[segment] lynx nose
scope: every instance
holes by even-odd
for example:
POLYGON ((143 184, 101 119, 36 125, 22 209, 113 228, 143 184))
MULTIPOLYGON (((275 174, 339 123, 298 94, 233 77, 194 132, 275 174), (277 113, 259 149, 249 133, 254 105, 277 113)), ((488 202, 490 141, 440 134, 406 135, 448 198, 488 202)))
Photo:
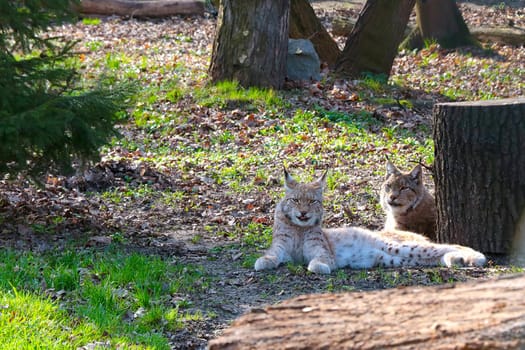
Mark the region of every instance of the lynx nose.
POLYGON ((309 219, 307 215, 307 212, 305 211, 300 211, 300 215, 297 216, 298 219, 302 221, 307 221, 309 219))

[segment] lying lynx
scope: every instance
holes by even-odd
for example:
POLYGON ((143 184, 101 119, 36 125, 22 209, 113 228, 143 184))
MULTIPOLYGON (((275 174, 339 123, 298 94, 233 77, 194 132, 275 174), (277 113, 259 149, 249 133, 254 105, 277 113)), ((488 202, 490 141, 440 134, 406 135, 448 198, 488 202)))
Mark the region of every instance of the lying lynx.
POLYGON ((321 228, 323 213, 323 193, 326 173, 314 182, 308 183, 300 183, 293 179, 285 169, 285 196, 277 205, 274 216, 273 239, 271 246, 264 255, 255 261, 255 271, 274 268, 285 262, 306 263, 310 272, 327 274, 337 268, 345 267, 358 268, 412 266, 429 266, 444 265, 449 267, 455 264, 481 266, 485 264, 486 259, 484 255, 467 247, 433 243, 414 233, 394 230, 389 230, 382 233, 356 227, 349 227, 330 229, 321 228))
POLYGON ((410 231, 422 234, 428 237, 432 240, 436 240, 436 208, 434 198, 425 187, 422 180, 422 170, 421 165, 417 165, 410 173, 403 173, 396 168, 390 161, 387 161, 387 173, 386 178, 381 187, 380 200, 381 205, 386 214, 385 230, 396 229, 410 231))

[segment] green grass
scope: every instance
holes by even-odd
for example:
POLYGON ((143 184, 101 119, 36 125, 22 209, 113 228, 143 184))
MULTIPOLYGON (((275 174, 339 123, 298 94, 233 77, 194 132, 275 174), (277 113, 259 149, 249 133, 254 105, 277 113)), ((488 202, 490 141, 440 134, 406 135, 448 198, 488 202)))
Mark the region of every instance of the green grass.
POLYGON ((59 305, 48 297, 14 289, 8 290, 0 290, 0 342, 4 349, 73 349, 96 341, 104 338, 103 333, 87 321, 79 319, 75 322, 70 322, 67 312, 61 309, 59 305))
POLYGON ((155 256, 149 256, 136 253, 126 253, 114 247, 105 251, 85 250, 80 252, 69 250, 41 255, 25 252, 21 253, 8 250, 0 252, 2 267, 0 271, 0 304, 2 308, 0 315, 0 344, 9 344, 13 348, 44 348, 60 349, 73 348, 99 341, 108 341, 115 347, 120 346, 144 349, 169 349, 168 342, 162 332, 182 329, 188 321, 200 321, 207 317, 200 312, 195 313, 183 311, 184 303, 174 305, 170 303, 170 295, 181 295, 201 292, 207 285, 208 279, 199 267, 184 265, 155 256), (61 302, 52 298, 65 296, 61 302))
POLYGON ((262 108, 274 108, 283 107, 285 103, 274 90, 267 89, 251 88, 245 89, 239 86, 237 82, 225 81, 202 88, 198 88, 193 92, 197 102, 204 106, 210 107, 214 106, 222 108, 229 108, 233 109, 241 107, 248 110, 262 108))
POLYGON ((82 19, 82 23, 85 25, 97 25, 101 23, 101 19, 99 18, 90 18, 86 17, 82 19))

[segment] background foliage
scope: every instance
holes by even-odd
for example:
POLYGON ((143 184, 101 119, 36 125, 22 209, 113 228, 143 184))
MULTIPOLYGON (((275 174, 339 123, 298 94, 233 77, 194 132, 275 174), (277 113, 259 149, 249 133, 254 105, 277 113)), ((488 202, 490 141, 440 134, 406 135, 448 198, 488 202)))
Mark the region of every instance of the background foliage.
POLYGON ((50 1, 13 1, 1 0, 0 5, 0 142, 3 146, 0 150, 0 173, 14 173, 25 172, 33 178, 49 170, 68 174, 73 170, 72 164, 76 159, 82 162, 99 159, 98 149, 117 133, 114 128, 116 113, 121 110, 132 91, 131 85, 113 86, 101 80, 89 91, 80 86, 73 51, 75 42, 71 40, 64 40, 59 37, 49 37, 41 36, 42 32, 51 24, 57 24, 72 19, 71 8, 72 2, 64 0, 50 1))

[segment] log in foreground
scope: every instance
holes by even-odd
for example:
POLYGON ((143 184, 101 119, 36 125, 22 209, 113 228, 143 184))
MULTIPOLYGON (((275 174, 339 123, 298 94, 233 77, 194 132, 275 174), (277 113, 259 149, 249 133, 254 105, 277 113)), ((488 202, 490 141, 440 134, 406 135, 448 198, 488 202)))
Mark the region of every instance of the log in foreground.
POLYGON ((388 348, 411 349, 525 349, 525 299, 523 295, 525 288, 525 275, 519 274, 490 281, 431 287, 413 287, 379 291, 338 294, 309 295, 301 296, 261 310, 255 310, 240 317, 218 338, 209 343, 209 350, 254 349, 379 349, 388 348))
POLYGON ((98 0, 81 0, 78 11, 85 14, 108 15, 114 15, 140 17, 163 17, 180 14, 185 15, 189 15, 193 14, 200 15, 204 14, 204 1, 196 0, 153 0, 149 1, 139 0, 135 1, 117 0, 102 1, 98 0))

